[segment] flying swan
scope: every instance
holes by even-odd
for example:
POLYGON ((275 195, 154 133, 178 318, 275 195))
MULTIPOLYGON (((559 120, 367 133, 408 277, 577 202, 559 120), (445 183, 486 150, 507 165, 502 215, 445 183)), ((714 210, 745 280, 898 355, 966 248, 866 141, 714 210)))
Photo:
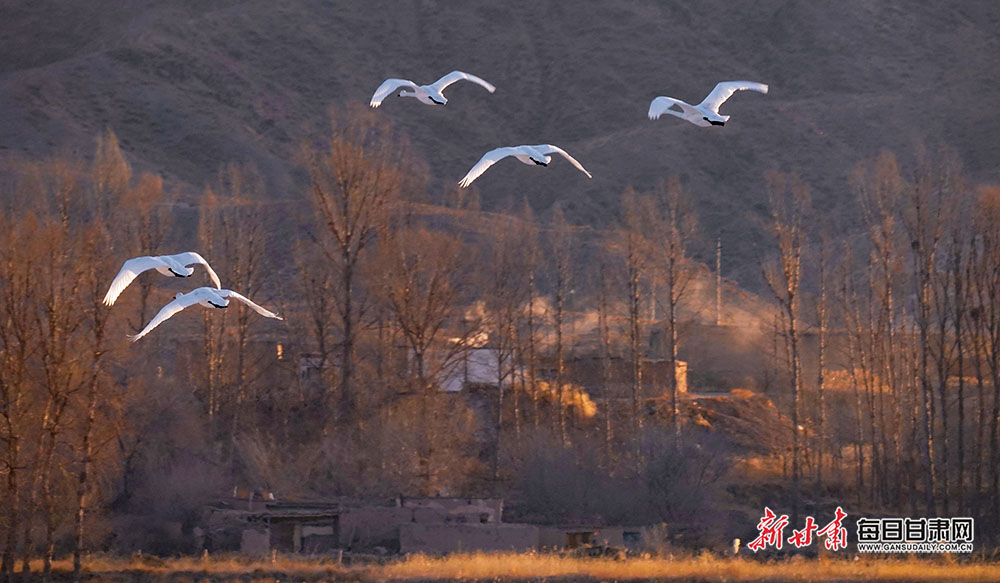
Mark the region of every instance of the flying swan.
POLYGON ((444 76, 433 84, 420 86, 409 80, 391 78, 384 81, 376 90, 371 99, 370 104, 371 108, 378 108, 384 99, 400 89, 410 89, 400 92, 399 97, 414 97, 423 103, 430 105, 445 105, 448 101, 443 94, 444 90, 453 83, 462 80, 470 81, 480 85, 485 88, 492 94, 495 90, 495 86, 476 76, 455 70, 444 76))
POLYGON ((525 145, 510 147, 502 147, 487 152, 459 183, 461 188, 466 188, 475 180, 494 164, 505 157, 512 156, 524 164, 546 166, 551 162, 551 154, 560 154, 579 170, 592 179, 592 176, 581 164, 566 152, 557 146, 546 144, 539 145, 525 145))
POLYGON ((263 316, 276 319, 283 320, 280 316, 258 305, 249 299, 236 292, 226 289, 214 289, 210 287, 200 287, 186 294, 182 293, 177 293, 174 300, 165 305, 149 323, 137 335, 129 335, 128 338, 133 342, 137 341, 166 320, 186 308, 198 304, 206 307, 224 309, 229 306, 229 298, 237 300, 245 304, 263 316))
POLYGON ((113 281, 103 301, 104 304, 110 306, 114 304, 117 298, 132 281, 140 274, 151 269, 155 269, 165 276, 190 277, 195 271, 187 265, 200 264, 204 266, 216 288, 221 288, 221 283, 216 273, 204 258, 196 252, 187 252, 173 255, 155 256, 144 256, 126 260, 121 269, 113 281))
POLYGON ((725 81, 717 84, 710 94, 698 105, 694 106, 683 101, 668 97, 660 96, 653 99, 650 105, 648 115, 651 120, 657 120, 662 114, 667 113, 686 120, 698 126, 706 127, 714 125, 723 126, 730 116, 719 114, 719 107, 737 91, 742 90, 751 90, 766 94, 768 90, 768 85, 760 83, 747 81, 725 81), (675 110, 673 106, 679 107, 681 111, 675 110))

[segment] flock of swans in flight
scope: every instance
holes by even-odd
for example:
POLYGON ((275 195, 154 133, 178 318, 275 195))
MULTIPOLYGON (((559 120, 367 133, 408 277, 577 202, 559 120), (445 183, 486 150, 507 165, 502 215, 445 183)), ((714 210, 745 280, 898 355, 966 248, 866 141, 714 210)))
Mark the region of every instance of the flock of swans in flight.
MULTIPOLYGON (((730 117, 719 113, 719 107, 737 91, 750 90, 766 94, 769 87, 765 84, 747 81, 727 81, 718 83, 709 95, 698 105, 692 105, 680 100, 663 96, 657 97, 651 102, 648 115, 651 120, 655 120, 665 113, 673 115, 699 126, 724 126, 730 117)), ((386 98, 399 90, 399 97, 413 97, 426 105, 445 105, 448 101, 442 92, 449 86, 456 82, 464 80, 478 84, 493 93, 496 87, 479 77, 455 70, 430 85, 418 85, 411 80, 392 78, 385 80, 375 91, 370 102, 371 108, 378 108, 386 98)), ((486 153, 458 184, 465 189, 495 163, 504 158, 512 156, 524 164, 546 166, 551 162, 551 154, 559 154, 590 178, 591 174, 575 159, 559 147, 548 144, 530 146, 526 145, 497 148, 486 153)))
MULTIPOLYGON (((194 271, 192 265, 203 265, 215 287, 201 287, 186 293, 177 293, 138 334, 127 336, 134 343, 172 316, 188 307, 198 304, 208 308, 226 309, 231 299, 242 302, 264 317, 282 320, 280 316, 262 307, 237 292, 222 288, 218 275, 201 255, 193 251, 172 255, 139 257, 126 260, 111 285, 104 299, 105 305, 112 306, 120 294, 142 273, 154 269, 165 276, 190 277, 194 271)), ((661 96, 653 98, 647 116, 653 121, 665 114, 673 115, 701 127, 724 126, 731 116, 719 114, 719 107, 737 91, 750 90, 766 94, 769 87, 765 84, 747 81, 726 81, 718 83, 701 103, 694 105, 671 97, 661 96)), ((455 70, 429 85, 418 85, 410 80, 391 78, 384 81, 375 91, 370 102, 370 107, 378 108, 384 100, 397 92, 399 97, 412 97, 427 105, 445 105, 448 101, 442 91, 459 80, 479 84, 492 94, 496 87, 479 77, 455 70)), ((466 188, 494 164, 507 157, 513 157, 524 164, 546 166, 551 162, 553 154, 561 155, 589 178, 593 177, 576 159, 559 147, 549 144, 502 147, 486 152, 459 182, 460 188, 466 188)))
POLYGON ((144 256, 126 260, 111 285, 103 301, 105 305, 112 306, 123 291, 142 273, 154 269, 165 276, 190 277, 194 271, 191 265, 201 264, 205 267, 215 287, 201 287, 186 293, 177 293, 172 301, 165 305, 149 323, 138 334, 127 336, 134 342, 143 337, 166 320, 186 308, 198 304, 206 307, 222 309, 228 307, 230 298, 242 302, 263 316, 283 320, 280 316, 258 305, 246 297, 236 292, 221 288, 221 283, 216 273, 205 259, 195 251, 172 255, 156 256, 144 256))

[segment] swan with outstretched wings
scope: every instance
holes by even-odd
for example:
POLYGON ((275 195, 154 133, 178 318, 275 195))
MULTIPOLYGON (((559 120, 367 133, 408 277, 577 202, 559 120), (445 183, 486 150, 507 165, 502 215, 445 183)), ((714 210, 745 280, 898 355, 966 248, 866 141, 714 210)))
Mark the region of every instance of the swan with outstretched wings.
POLYGON ((717 126, 724 126, 730 116, 719 114, 719 107, 737 91, 746 90, 756 91, 764 94, 768 93, 768 85, 749 81, 727 81, 718 83, 709 95, 699 105, 693 105, 674 98, 662 96, 653 99, 649 108, 648 115, 651 120, 655 120, 664 114, 670 114, 702 127, 717 126))
POLYGON ((576 168, 592 179, 592 176, 578 161, 561 148, 548 144, 539 145, 525 145, 497 148, 486 153, 459 182, 460 187, 465 188, 497 162, 507 157, 513 157, 524 164, 546 166, 551 162, 551 154, 559 154, 567 160, 576 168))

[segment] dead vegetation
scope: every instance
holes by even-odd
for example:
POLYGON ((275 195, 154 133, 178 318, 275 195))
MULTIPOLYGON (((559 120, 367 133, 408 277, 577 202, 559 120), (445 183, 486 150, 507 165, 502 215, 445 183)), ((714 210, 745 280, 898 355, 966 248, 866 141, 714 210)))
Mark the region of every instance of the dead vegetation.
MULTIPOLYGON (((531 580, 582 581, 773 581, 802 582, 851 581, 905 581, 922 582, 945 581, 987 581, 1000 579, 1000 564, 979 561, 957 562, 949 558, 888 560, 880 559, 753 560, 742 558, 722 558, 709 554, 680 557, 643 557, 624 560, 579 558, 558 555, 497 553, 456 555, 443 557, 411 556, 385 564, 340 565, 335 558, 297 558, 281 556, 254 559, 234 556, 216 556, 209 558, 180 558, 163 560, 140 556, 129 558, 93 557, 86 562, 85 577, 105 581, 227 581, 277 581, 290 579, 300 581, 524 581, 531 580)), ((58 578, 72 571, 70 560, 54 562, 54 573, 58 578)))

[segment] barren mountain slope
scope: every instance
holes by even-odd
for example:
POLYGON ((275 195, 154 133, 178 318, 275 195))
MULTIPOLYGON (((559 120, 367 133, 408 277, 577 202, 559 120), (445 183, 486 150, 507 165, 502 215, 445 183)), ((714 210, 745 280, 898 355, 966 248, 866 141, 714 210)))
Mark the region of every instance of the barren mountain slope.
POLYGON ((726 274, 749 283, 757 273, 751 244, 764 201, 763 172, 770 168, 798 171, 812 184, 821 220, 851 222, 846 174, 856 161, 889 147, 907 156, 914 140, 941 141, 957 148, 975 181, 999 181, 1000 116, 990 104, 1000 88, 1000 4, 987 0, 954 3, 870 2, 855 0, 833 3, 783 1, 668 3, 655 0, 554 2, 361 2, 311 0, 222 2, 96 0, 84 3, 2 3, 0 39, 0 158, 30 157, 68 150, 90 156, 95 135, 108 124, 114 128, 133 163, 191 187, 181 190, 193 198, 226 161, 254 161, 268 174, 275 198, 300 196, 291 160, 302 137, 325 124, 327 108, 351 100, 366 101, 383 78, 396 75, 424 84, 457 67, 481 76, 499 87, 493 96, 468 82, 450 87, 447 107, 428 107, 409 99, 389 98, 379 111, 405 130, 430 167, 432 193, 452 187, 486 150, 502 145, 557 143, 595 174, 591 181, 560 159, 545 170, 502 161, 475 183, 487 207, 527 196, 541 212, 563 199, 574 221, 601 226, 614 218, 623 187, 651 188, 658 179, 677 173, 697 201, 704 238, 724 237, 726 274), (722 109, 733 117, 724 128, 699 128, 670 116, 651 123, 645 113, 652 96, 667 95, 698 103, 719 79, 747 79, 770 83, 770 94, 738 93, 722 109))

